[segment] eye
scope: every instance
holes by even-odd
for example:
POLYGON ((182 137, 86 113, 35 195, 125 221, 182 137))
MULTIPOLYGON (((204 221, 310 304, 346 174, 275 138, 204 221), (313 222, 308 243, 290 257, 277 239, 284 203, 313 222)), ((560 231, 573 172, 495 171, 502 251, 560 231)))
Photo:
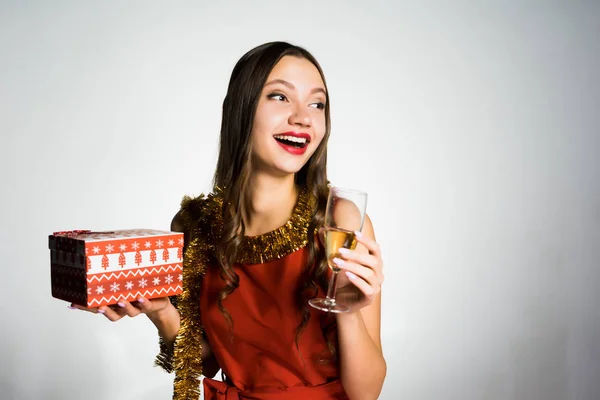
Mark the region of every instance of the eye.
POLYGON ((285 95, 278 93, 272 93, 268 95, 267 98, 280 101, 287 101, 287 97, 285 95))
POLYGON ((325 103, 323 102, 316 102, 318 103, 313 103, 309 105, 310 107, 322 110, 323 109, 325 108, 325 103))

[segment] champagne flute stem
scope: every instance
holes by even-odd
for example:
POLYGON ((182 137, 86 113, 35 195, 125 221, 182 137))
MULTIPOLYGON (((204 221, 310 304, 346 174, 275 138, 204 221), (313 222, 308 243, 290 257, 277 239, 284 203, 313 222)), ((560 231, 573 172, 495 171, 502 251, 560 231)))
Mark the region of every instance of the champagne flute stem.
POLYGON ((330 279, 328 288, 327 297, 326 298, 335 302, 335 298, 337 282, 338 273, 338 269, 336 268, 337 269, 332 269, 332 273, 330 279))

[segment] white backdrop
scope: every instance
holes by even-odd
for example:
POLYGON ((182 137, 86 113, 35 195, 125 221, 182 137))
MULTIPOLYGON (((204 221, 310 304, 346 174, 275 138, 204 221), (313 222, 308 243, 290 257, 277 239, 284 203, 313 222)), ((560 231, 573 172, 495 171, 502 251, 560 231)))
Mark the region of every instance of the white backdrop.
POLYGON ((598 161, 600 93, 600 3, 571 1, 408 2, 360 1, 247 2, 155 1, 0 1, 1 249, 0 398, 8 400, 44 400, 169 399, 173 377, 152 366, 158 345, 154 328, 144 317, 112 324, 103 317, 66 309, 66 303, 50 297, 48 234, 59 229, 167 228, 183 194, 196 195, 209 189, 216 155, 222 103, 232 66, 245 51, 268 40, 285 40, 307 47, 323 65, 331 93, 333 130, 330 145, 330 179, 336 184, 365 189, 370 195, 368 208, 384 251, 386 278, 384 288, 382 334, 388 372, 381 399, 591 400, 600 398, 600 274, 600 166, 598 161))

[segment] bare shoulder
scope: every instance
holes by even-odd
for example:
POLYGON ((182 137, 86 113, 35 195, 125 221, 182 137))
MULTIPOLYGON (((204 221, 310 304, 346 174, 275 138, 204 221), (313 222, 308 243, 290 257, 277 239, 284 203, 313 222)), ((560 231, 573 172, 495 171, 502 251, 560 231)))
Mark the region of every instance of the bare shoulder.
MULTIPOLYGON (((379 246, 376 242, 376 238, 374 226, 372 221, 368 214, 366 214, 364 220, 363 227, 361 231, 362 235, 366 238, 373 242, 373 246, 379 251, 379 246)), ((369 249, 363 244, 359 243, 356 249, 359 252, 365 253, 369 253, 369 249)))
POLYGON ((374 227, 371 219, 367 213, 365 216, 362 233, 364 235, 372 240, 376 240, 374 227))
MULTIPOLYGON (((361 212, 354 202, 344 199, 340 199, 335 203, 334 216, 337 225, 343 228, 345 224, 347 227, 360 226, 360 221, 362 217, 361 212)), ((361 231, 364 236, 372 240, 375 240, 375 232, 372 220, 367 213, 365 213, 361 231)))
POLYGON ((361 211, 355 203, 346 199, 340 198, 335 200, 335 203, 330 205, 333 209, 332 214, 337 226, 344 229, 353 230, 360 226, 362 217, 361 211))

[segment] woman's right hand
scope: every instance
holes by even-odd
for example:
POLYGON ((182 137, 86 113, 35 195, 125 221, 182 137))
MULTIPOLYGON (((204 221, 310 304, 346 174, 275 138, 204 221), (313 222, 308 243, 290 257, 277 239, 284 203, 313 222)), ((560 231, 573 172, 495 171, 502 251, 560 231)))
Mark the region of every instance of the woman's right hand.
POLYGON ((103 306, 96 308, 87 308, 83 306, 75 304, 71 304, 70 308, 82 310, 94 313, 102 314, 111 321, 117 321, 125 316, 134 317, 144 313, 152 320, 156 319, 159 314, 172 305, 168 297, 148 299, 142 297, 133 302, 123 301, 119 301, 117 304, 109 306, 103 306))

